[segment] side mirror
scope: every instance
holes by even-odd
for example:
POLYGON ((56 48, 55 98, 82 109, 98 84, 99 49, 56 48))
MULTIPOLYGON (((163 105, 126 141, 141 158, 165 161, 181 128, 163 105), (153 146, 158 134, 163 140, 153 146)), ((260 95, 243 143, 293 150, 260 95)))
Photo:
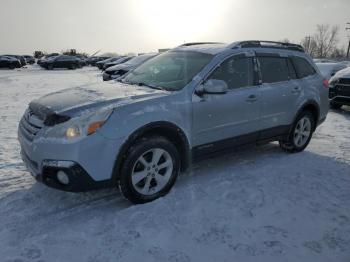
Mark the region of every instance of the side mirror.
POLYGON ((221 80, 213 79, 209 79, 211 80, 208 80, 196 90, 196 94, 200 95, 205 94, 223 94, 227 93, 228 89, 228 87, 225 81, 221 80))

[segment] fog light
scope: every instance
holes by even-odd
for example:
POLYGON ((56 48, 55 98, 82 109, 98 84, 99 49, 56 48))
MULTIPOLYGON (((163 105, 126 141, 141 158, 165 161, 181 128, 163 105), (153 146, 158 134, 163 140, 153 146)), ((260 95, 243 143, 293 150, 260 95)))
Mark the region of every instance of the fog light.
POLYGON ((60 183, 64 185, 68 185, 69 183, 69 178, 67 174, 63 171, 58 171, 57 174, 57 178, 60 183))

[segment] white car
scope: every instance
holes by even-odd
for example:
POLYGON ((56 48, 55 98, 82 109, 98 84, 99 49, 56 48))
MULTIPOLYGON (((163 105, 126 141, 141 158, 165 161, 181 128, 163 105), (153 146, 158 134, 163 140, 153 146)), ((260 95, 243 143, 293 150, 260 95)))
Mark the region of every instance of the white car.
POLYGON ((317 66, 324 77, 328 80, 329 80, 339 71, 347 67, 344 63, 339 63, 334 62, 330 63, 316 63, 317 66))

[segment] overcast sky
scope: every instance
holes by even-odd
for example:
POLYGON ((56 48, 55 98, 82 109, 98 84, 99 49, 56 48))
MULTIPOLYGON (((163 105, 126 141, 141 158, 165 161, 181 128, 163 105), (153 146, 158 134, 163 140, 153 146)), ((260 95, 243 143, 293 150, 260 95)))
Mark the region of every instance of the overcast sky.
POLYGON ((210 1, 198 0, 0 0, 0 53, 15 53, 19 54, 32 53, 35 49, 49 52, 60 51, 71 48, 90 53, 97 51, 122 53, 155 51, 159 48, 173 47, 184 42, 197 41, 209 41, 232 42, 237 40, 250 39, 279 40, 287 38, 298 43, 304 36, 314 34, 317 24, 323 24, 340 25, 340 35, 341 45, 346 45, 345 23, 350 22, 350 0, 214 0, 210 1))

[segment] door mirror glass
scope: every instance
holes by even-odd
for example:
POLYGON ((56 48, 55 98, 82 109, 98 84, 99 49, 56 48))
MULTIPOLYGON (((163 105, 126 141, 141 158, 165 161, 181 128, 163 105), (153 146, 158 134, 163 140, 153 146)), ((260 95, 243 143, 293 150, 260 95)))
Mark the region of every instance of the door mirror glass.
POLYGON ((228 91, 228 87, 225 81, 216 79, 209 79, 203 84, 202 89, 202 93, 213 94, 224 94, 228 91))

